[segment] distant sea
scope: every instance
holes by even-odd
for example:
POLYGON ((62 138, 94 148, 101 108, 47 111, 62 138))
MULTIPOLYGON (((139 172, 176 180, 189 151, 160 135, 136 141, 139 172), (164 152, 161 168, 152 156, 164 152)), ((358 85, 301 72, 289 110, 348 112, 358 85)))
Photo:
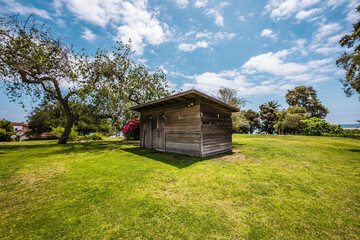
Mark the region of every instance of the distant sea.
POLYGON ((360 124, 342 124, 340 125, 344 128, 359 128, 360 126, 360 124))

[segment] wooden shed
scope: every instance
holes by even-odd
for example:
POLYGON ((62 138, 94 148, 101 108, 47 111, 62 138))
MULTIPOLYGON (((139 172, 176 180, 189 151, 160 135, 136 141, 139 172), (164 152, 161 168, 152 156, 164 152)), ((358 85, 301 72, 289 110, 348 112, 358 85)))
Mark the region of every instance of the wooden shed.
POLYGON ((231 112, 239 112, 239 109, 196 90, 187 91, 133 107, 130 109, 141 112, 140 139, 140 143, 141 147, 151 148, 161 151, 180 153, 194 156, 205 157, 227 152, 231 151, 232 147, 232 127, 231 112))

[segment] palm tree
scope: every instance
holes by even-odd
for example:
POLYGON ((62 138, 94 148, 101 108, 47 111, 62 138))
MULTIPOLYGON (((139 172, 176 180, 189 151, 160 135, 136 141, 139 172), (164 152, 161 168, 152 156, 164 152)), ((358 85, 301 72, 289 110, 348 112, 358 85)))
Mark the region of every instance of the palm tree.
POLYGON ((276 110, 278 110, 279 107, 281 107, 281 104, 277 103, 279 102, 277 101, 271 100, 273 101, 269 101, 264 105, 266 105, 276 110))

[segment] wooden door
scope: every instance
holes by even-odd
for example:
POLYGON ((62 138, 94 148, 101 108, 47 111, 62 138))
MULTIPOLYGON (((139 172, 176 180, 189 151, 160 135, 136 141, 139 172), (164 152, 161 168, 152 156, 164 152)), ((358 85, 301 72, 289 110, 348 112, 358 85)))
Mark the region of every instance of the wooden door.
POLYGON ((164 134, 165 123, 163 115, 158 115, 157 118, 157 126, 158 138, 158 143, 157 145, 158 149, 165 149, 165 132, 164 134))

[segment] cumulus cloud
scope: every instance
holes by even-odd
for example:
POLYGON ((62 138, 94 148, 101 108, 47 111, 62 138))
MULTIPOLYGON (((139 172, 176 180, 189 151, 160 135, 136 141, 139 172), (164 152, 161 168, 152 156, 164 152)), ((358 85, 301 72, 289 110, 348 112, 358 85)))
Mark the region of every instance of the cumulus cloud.
POLYGON ((326 69, 330 71, 334 71, 332 65, 334 61, 332 58, 328 58, 317 60, 310 61, 305 63, 290 62, 286 61, 286 57, 294 52, 291 50, 282 50, 274 53, 270 52, 252 57, 241 67, 248 72, 252 70, 256 73, 267 73, 275 76, 280 77, 284 80, 291 80, 293 84, 294 82, 307 83, 313 83, 329 79, 328 77, 322 74, 323 73, 322 69, 326 69))
POLYGON ((158 45, 167 41, 171 35, 167 24, 160 22, 157 18, 158 13, 149 9, 147 0, 93 0, 89 1, 85 0, 63 0, 68 9, 71 11, 80 19, 96 25, 104 27, 109 25, 113 27, 117 30, 117 34, 114 40, 119 40, 126 42, 131 38, 133 47, 136 51, 136 54, 142 54, 146 45, 158 45))
POLYGON ((270 17, 274 20, 280 20, 289 18, 291 15, 304 9, 320 2, 320 0, 269 0, 267 5, 265 7, 265 12, 270 12, 270 17))
POLYGON ((198 8, 206 7, 208 3, 208 0, 196 0, 194 4, 195 7, 198 8))
POLYGON ((191 52, 198 48, 206 48, 208 47, 208 43, 205 41, 199 41, 194 44, 189 44, 185 43, 179 44, 178 48, 179 48, 180 51, 189 52, 191 52))
POLYGON ((85 28, 82 36, 81 37, 91 42, 94 42, 95 41, 97 37, 90 29, 86 28, 85 28))
POLYGON ((22 4, 14 0, 8 0, 2 2, 6 5, 5 6, 1 6, 0 4, 0 12, 4 14, 8 14, 10 13, 14 14, 27 15, 34 13, 39 16, 46 19, 51 19, 50 15, 47 11, 42 9, 36 8, 29 4, 22 4))
POLYGON ((278 34, 276 34, 270 29, 263 29, 261 33, 261 37, 268 37, 272 39, 276 39, 278 34))

